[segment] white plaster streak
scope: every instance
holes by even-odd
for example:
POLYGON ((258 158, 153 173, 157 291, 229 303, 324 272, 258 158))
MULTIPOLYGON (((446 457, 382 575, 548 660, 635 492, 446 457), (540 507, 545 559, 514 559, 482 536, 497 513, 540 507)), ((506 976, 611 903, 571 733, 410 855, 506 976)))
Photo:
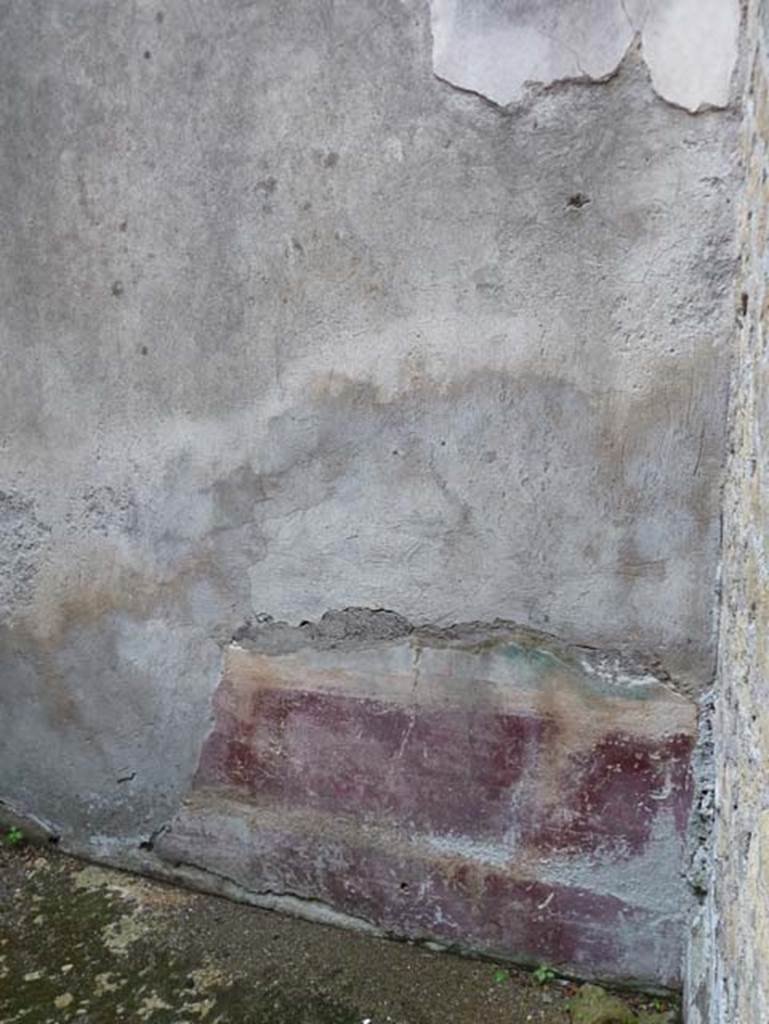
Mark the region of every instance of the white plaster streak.
POLYGON ((415 838, 414 842, 419 845, 426 845, 429 850, 444 856, 457 857, 480 862, 500 868, 509 867, 515 851, 506 846, 491 842, 486 843, 471 839, 467 836, 452 834, 432 834, 427 836, 421 835, 415 838))
POLYGON ((419 667, 422 647, 416 646, 414 649, 414 674, 411 705, 409 721, 402 738, 396 758, 399 761, 402 757, 407 743, 413 730, 415 724, 417 707, 417 692, 419 681, 419 667))

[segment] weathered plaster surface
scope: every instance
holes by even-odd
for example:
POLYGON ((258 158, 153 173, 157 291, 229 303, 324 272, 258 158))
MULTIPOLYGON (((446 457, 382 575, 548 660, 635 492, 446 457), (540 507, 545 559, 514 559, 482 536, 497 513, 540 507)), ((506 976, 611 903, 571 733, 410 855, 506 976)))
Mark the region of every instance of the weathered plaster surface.
POLYGON ((222 671, 222 649, 246 620, 264 614, 296 624, 349 605, 394 609, 418 626, 503 618, 582 644, 618 651, 671 674, 679 692, 696 693, 711 679, 728 340, 732 322, 734 114, 693 118, 654 99, 634 50, 600 90, 568 87, 544 93, 509 116, 445 86, 432 72, 429 7, 421 3, 150 2, 14 1, 0 5, 0 339, 4 369, 0 379, 0 719, 0 800, 55 827, 68 847, 117 860, 173 818, 196 773, 222 671))
POLYGON ((748 36, 750 47, 742 135, 746 182, 741 212, 740 326, 736 348, 729 463, 725 499, 723 606, 714 729, 715 791, 716 814, 710 889, 694 928, 688 965, 687 996, 689 1024, 728 1024, 769 1020, 769 651, 767 643, 769 624, 769 404, 767 345, 769 341, 767 272, 769 261, 769 5, 759 1, 749 4, 748 36))
POLYGON ((507 0, 431 0, 434 70, 439 77, 459 87, 476 92, 502 106, 521 100, 529 87, 571 80, 604 81, 616 72, 636 38, 656 92, 667 101, 693 112, 728 105, 737 56, 740 19, 740 0, 562 0, 507 0))

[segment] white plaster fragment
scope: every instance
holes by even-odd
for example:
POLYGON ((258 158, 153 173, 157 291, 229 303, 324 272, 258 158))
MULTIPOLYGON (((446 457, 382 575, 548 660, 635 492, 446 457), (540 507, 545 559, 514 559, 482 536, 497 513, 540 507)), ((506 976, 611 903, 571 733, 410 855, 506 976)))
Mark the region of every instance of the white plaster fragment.
POLYGON ((731 78, 737 57, 740 15, 739 0, 653 0, 642 33, 642 52, 650 73, 655 91, 664 99, 691 112, 728 106, 731 78))
POLYGON ((431 0, 434 74, 450 83, 481 95, 502 106, 522 99, 528 84, 550 84, 571 79, 603 81, 616 72, 634 38, 640 37, 643 57, 649 68, 654 88, 664 100, 693 112, 728 105, 732 72, 736 63, 740 15, 739 0, 530 0, 431 0))
POLYGON ((434 72, 441 78, 461 88, 476 92, 502 106, 522 98, 527 83, 546 83, 572 78, 603 79, 615 72, 635 34, 620 0, 560 0, 556 3, 537 0, 431 0, 434 72))

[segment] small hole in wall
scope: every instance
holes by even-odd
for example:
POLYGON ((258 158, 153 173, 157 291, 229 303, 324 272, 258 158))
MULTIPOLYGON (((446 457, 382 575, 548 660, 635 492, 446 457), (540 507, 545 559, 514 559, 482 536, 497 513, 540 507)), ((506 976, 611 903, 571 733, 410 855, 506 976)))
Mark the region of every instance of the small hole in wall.
POLYGON ((749 298, 748 293, 742 291, 740 299, 740 310, 743 317, 747 314, 748 308, 749 298))
POLYGON ((567 203, 567 207, 575 209, 580 209, 590 203, 591 199, 579 191, 568 198, 567 203))
POLYGON ((400 890, 405 893, 409 891, 409 885, 405 882, 401 882, 400 885, 400 890))
POLYGON ((60 841, 60 835, 50 835, 48 838, 48 843, 51 845, 58 845, 60 841))

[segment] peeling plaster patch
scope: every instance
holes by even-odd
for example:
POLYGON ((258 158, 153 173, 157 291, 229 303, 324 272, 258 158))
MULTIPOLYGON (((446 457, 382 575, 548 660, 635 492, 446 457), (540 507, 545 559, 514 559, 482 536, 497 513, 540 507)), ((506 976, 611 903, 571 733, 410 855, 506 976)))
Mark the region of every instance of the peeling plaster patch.
POLYGON ((643 27, 642 50, 645 61, 649 68, 654 89, 662 98, 691 112, 728 106, 731 75, 737 59, 740 13, 738 0, 656 0, 643 27))
POLYGON ((567 80, 604 81, 616 72, 636 35, 641 39, 642 55, 650 71, 653 85, 660 97, 691 112, 728 105, 731 75, 736 62, 740 13, 738 0, 572 0, 546 3, 534 0, 431 0, 434 74, 457 87, 478 93, 502 107, 523 98, 528 84, 548 85, 567 80))
POLYGON ((435 75, 458 87, 476 92, 502 106, 521 99, 529 82, 549 83, 570 78, 604 79, 616 71, 635 33, 620 0, 570 0, 556 3, 543 3, 539 0, 514 0, 505 4, 497 0, 432 0, 433 58, 435 75))

